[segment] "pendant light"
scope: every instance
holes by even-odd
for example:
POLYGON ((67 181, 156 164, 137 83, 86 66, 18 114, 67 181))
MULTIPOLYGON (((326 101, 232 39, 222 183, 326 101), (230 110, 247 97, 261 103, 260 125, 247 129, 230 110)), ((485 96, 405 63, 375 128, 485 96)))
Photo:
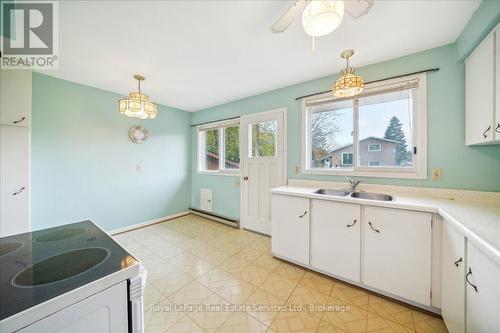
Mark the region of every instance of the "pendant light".
POLYGON ((340 24, 343 18, 344 12, 344 2, 340 0, 312 0, 303 11, 302 18, 303 27, 306 33, 312 37, 312 50, 314 53, 315 47, 315 37, 320 37, 328 34, 334 31, 340 24))
POLYGON ((157 115, 157 104, 149 100, 149 97, 141 93, 140 83, 145 80, 145 77, 140 75, 134 75, 134 77, 138 82, 138 92, 132 92, 129 94, 129 98, 121 99, 119 101, 119 112, 129 117, 134 117, 142 119, 154 119, 157 115))
POLYGON ((347 64, 345 69, 340 72, 340 76, 335 82, 332 88, 333 95, 336 97, 341 98, 354 96, 359 94, 363 91, 364 87, 364 78, 360 76, 354 74, 355 70, 353 67, 349 67, 349 58, 354 55, 354 50, 349 49, 341 52, 341 58, 346 59, 347 64))

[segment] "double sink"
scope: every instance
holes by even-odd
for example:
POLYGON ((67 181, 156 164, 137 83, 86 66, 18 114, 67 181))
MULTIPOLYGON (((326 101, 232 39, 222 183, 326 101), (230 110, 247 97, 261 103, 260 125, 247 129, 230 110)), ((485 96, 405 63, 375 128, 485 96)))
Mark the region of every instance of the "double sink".
POLYGON ((392 201, 393 197, 389 195, 377 193, 361 192, 350 192, 341 190, 327 189, 319 189, 313 193, 317 194, 329 196, 335 196, 344 197, 350 195, 350 197, 355 198, 371 200, 386 201, 392 201))

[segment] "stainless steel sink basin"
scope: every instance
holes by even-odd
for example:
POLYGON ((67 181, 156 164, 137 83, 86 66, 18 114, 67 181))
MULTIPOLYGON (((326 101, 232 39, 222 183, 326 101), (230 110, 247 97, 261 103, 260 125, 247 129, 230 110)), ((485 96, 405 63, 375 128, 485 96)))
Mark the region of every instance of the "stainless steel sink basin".
POLYGON ((377 193, 359 192, 355 192, 351 194, 351 197, 356 198, 371 200, 386 201, 392 201, 393 197, 389 195, 377 193))
POLYGON ((318 194, 332 196, 347 196, 350 192, 340 190, 328 189, 320 189, 316 191, 313 193, 318 194))

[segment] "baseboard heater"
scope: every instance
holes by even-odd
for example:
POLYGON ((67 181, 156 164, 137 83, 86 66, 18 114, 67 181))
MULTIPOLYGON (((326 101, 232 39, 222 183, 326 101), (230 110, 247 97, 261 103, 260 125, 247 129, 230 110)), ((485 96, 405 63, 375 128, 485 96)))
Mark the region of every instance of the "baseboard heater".
POLYGON ((189 209, 190 213, 210 219, 236 228, 239 228, 239 220, 234 219, 220 215, 209 212, 199 209, 190 207, 189 209))

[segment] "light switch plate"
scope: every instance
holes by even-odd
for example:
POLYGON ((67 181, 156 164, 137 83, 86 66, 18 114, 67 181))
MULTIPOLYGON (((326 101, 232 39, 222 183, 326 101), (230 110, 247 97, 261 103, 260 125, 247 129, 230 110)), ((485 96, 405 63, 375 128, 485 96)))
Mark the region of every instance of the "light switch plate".
POLYGON ((441 180, 442 176, 442 169, 440 168, 433 168, 432 171, 432 180, 441 180))

